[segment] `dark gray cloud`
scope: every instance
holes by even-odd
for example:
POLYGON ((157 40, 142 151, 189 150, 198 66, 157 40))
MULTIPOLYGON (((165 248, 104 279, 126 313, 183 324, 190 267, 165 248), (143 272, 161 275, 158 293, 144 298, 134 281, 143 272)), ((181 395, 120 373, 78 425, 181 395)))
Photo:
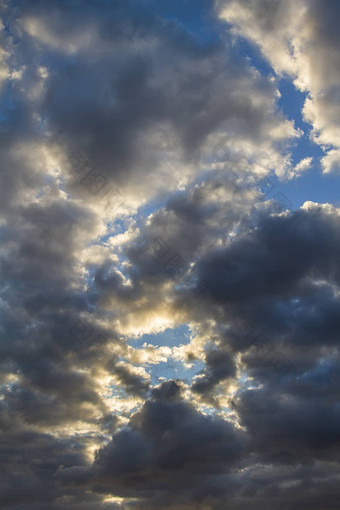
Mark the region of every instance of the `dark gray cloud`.
POLYGON ((129 393, 137 395, 145 395, 149 388, 149 381, 137 373, 133 371, 132 367, 122 364, 117 364, 113 367, 112 371, 117 377, 119 382, 126 390, 129 393))
MULTIPOLYGON (((40 134, 35 120, 38 115, 52 136, 60 132, 64 142, 58 163, 68 182, 66 158, 76 154, 87 161, 87 168, 99 173, 105 180, 114 181, 136 197, 137 190, 140 198, 163 188, 176 186, 179 178, 186 179, 197 170, 189 165, 198 161, 201 150, 210 134, 221 129, 228 138, 240 138, 254 144, 268 137, 268 131, 276 127, 283 135, 273 136, 267 150, 274 151, 286 136, 294 136, 293 131, 275 105, 276 86, 273 82, 250 69, 246 61, 233 53, 232 45, 224 46, 218 36, 203 38, 188 29, 178 20, 166 20, 151 4, 135 2, 115 2, 113 6, 102 1, 71 3, 35 3, 13 2, 13 8, 7 12, 14 38, 19 38, 16 66, 22 73, 22 78, 12 82, 10 96, 17 106, 17 113, 10 116, 14 128, 20 123, 24 140, 29 129, 31 141, 40 134), (31 68, 23 67, 29 58, 31 68), (168 160, 168 167, 164 167, 164 158, 168 160), (23 90, 21 82, 26 84, 27 90, 23 90)), ((70 186, 73 191, 84 196, 81 186, 70 186)), ((205 16, 214 16, 208 7, 205 16)))
POLYGON ((192 388, 193 391, 201 395, 206 395, 210 396, 214 387, 222 381, 235 376, 236 372, 235 365, 232 354, 230 352, 216 349, 208 351, 205 360, 205 371, 195 379, 192 388))
MULTIPOLYGON (((239 462, 240 454, 244 447, 244 434, 230 423, 223 420, 203 415, 190 404, 177 398, 168 399, 169 381, 165 386, 154 392, 154 398, 146 402, 140 412, 134 415, 127 429, 123 430, 114 436, 111 443, 98 452, 91 474, 98 490, 109 491, 134 496, 143 496, 150 500, 144 505, 154 508, 156 503, 163 507, 170 506, 170 502, 187 503, 188 495, 199 503, 210 494, 200 494, 200 484, 205 483, 204 478, 215 478, 226 473, 239 462), (167 398, 163 398, 166 389, 167 398)), ((171 386, 176 387, 174 381, 171 386)))

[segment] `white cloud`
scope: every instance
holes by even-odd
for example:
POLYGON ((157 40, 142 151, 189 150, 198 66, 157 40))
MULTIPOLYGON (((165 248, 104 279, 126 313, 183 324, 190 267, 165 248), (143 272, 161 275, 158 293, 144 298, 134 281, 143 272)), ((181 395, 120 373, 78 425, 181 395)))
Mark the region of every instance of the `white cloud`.
POLYGON ((327 155, 323 157, 321 162, 323 167, 324 173, 340 173, 340 149, 333 149, 329 151, 328 150, 327 155))
MULTIPOLYGON (((308 93, 303 109, 303 117, 313 126, 312 137, 315 142, 323 146, 336 149, 340 147, 340 132, 338 120, 340 116, 340 69, 338 64, 340 57, 340 40, 337 22, 339 15, 339 3, 334 1, 326 2, 319 0, 275 0, 271 2, 264 0, 225 0, 220 0, 217 4, 221 18, 233 24, 235 33, 248 38, 259 46, 275 71, 281 76, 290 75, 298 89, 308 93)), ((324 167, 326 172, 338 170, 338 166, 333 158, 333 164, 329 165, 326 160, 324 167)))

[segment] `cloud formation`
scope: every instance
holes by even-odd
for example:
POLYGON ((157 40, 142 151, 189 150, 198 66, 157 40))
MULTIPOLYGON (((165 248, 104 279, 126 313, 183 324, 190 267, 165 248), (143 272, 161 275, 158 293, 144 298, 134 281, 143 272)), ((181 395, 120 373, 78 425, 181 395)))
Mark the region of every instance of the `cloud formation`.
POLYGON ((340 73, 338 64, 340 53, 340 38, 336 20, 339 15, 339 3, 335 0, 324 2, 320 0, 306 0, 290 1, 276 0, 272 1, 264 0, 247 1, 231 0, 216 2, 221 18, 233 24, 234 31, 257 44, 276 72, 282 75, 290 75, 298 89, 307 93, 302 112, 305 120, 313 126, 311 137, 317 143, 321 145, 326 153, 322 160, 324 172, 339 172, 340 164, 339 154, 340 140, 339 118, 340 114, 339 86, 340 82, 340 73))
POLYGON ((312 127, 312 139, 326 151, 320 167, 325 173, 338 171, 338 57, 337 2, 264 0, 209 2, 202 0, 175 1, 34 1, 0 0, 1 15, 0 90, 2 101, 0 121, 1 166, 0 211, 0 314, 0 450, 1 464, 0 507, 15 510, 73 509, 218 510, 336 508, 339 497, 339 296, 340 210, 337 204, 307 201, 297 210, 277 178, 299 176, 316 163, 310 154, 301 154, 297 164, 292 163, 292 149, 302 133, 279 105, 281 76, 289 76, 306 97, 302 113, 312 127), (257 44, 271 67, 260 64, 241 40, 257 44))

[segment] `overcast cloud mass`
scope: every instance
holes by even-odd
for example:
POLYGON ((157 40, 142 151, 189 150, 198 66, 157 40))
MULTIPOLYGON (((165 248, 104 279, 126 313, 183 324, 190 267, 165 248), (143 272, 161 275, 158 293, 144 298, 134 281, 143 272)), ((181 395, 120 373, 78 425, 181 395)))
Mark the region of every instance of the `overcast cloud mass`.
POLYGON ((336 0, 0 0, 0 178, 0 508, 9 510, 336 510, 340 500, 340 192, 340 2, 336 0))

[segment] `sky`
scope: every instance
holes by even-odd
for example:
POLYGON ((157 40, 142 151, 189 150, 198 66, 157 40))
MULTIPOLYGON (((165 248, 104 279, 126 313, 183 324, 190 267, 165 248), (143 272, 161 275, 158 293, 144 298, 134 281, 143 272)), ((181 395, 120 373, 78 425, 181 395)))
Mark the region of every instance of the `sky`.
POLYGON ((340 357, 339 352, 340 306, 340 64, 340 0, 0 0, 0 173, 0 506, 5 510, 336 510, 340 499, 340 357))

